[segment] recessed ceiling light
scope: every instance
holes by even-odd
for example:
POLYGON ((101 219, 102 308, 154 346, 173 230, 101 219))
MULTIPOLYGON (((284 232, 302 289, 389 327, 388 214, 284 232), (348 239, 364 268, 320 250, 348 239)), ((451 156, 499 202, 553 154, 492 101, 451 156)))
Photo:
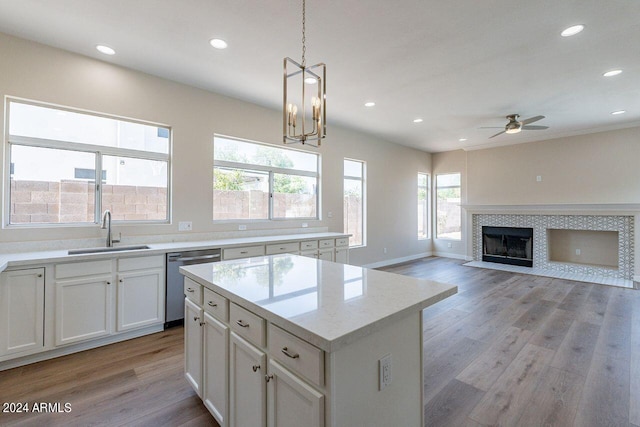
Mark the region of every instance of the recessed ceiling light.
POLYGON ((585 27, 585 26, 581 24, 579 25, 572 26, 566 29, 561 32, 561 36, 565 37, 569 37, 577 34, 583 31, 585 27))
POLYGON ((460 137, 459 142, 463 142, 467 141, 467 138, 461 138, 460 137))
POLYGON ((103 45, 97 45, 96 48, 98 51, 104 54, 109 55, 113 55, 115 54, 115 50, 113 48, 103 45))
POLYGON ((315 84, 317 83, 317 79, 312 77, 309 77, 305 78, 305 83, 308 84, 315 84))
POLYGON ((610 114, 614 115, 618 115, 626 113, 626 111, 624 110, 617 110, 619 111, 615 111, 610 114))
POLYGON ((371 102, 367 102, 363 105, 366 107, 372 107, 376 105, 375 102, 373 102, 369 101, 371 102))
POLYGON ((622 70, 618 69, 614 70, 611 70, 603 74, 604 77, 610 77, 618 75, 622 73, 622 70))
POLYGON ((227 42, 221 39, 214 38, 210 40, 210 42, 211 46, 217 49, 226 49, 228 45, 227 42))
POLYGON ((421 118, 417 118, 412 121, 415 123, 419 123, 423 122, 423 119, 421 118))

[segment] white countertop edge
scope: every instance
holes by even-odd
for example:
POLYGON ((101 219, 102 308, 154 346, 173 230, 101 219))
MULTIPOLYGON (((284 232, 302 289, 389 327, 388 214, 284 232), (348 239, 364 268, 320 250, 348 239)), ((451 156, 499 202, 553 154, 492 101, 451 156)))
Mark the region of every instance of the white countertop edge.
MULTIPOLYGON (((203 241, 193 241, 146 244, 150 249, 106 252, 72 255, 68 255, 68 249, 36 252, 27 252, 0 254, 0 272, 12 267, 24 266, 62 262, 71 262, 107 259, 165 254, 170 252, 179 251, 219 248, 223 249, 252 244, 260 244, 281 243, 308 240, 320 240, 324 238, 341 238, 350 236, 349 234, 333 232, 324 232, 322 233, 312 233, 232 238, 203 241)), ((75 247, 70 249, 80 249, 75 247)))
POLYGON ((321 337, 305 328, 231 292, 207 281, 196 275, 181 269, 181 273, 212 291, 216 292, 229 300, 251 311, 277 326, 327 352, 334 352, 358 339, 368 335, 373 331, 384 327, 412 313, 420 311, 444 299, 457 293, 457 286, 453 286, 449 289, 438 294, 397 311, 366 325, 342 335, 332 340, 321 337))

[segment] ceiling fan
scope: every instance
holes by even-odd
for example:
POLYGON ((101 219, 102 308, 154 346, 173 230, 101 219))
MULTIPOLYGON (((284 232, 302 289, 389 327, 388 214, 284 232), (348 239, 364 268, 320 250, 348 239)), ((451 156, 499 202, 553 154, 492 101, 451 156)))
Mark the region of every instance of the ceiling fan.
MULTIPOLYGON (((493 138, 504 133, 511 134, 519 133, 522 130, 543 130, 548 129, 548 126, 540 126, 538 125, 532 126, 529 124, 536 122, 545 118, 546 117, 541 115, 533 117, 520 121, 518 120, 519 116, 518 114, 512 114, 505 117, 510 121, 506 125, 504 130, 490 137, 493 138)), ((485 128, 498 128, 496 127, 482 127, 485 128)))

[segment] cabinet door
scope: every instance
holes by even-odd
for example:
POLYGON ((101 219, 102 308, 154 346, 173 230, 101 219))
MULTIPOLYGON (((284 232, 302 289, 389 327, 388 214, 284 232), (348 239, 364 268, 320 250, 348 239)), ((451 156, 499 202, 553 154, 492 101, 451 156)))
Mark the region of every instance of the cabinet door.
POLYGON ((348 264, 349 259, 348 256, 348 248, 341 248, 335 250, 335 262, 344 264, 348 264))
POLYGON ((3 272, 0 277, 0 356, 17 353, 35 352, 44 348, 43 322, 44 308, 44 268, 3 272))
POLYGON ((269 427, 295 427, 299 426, 312 427, 319 427, 324 426, 324 396, 301 379, 273 360, 269 360, 269 367, 268 398, 269 427))
POLYGON ((231 361, 230 366, 230 427, 262 427, 266 426, 266 383, 265 379, 266 369, 266 357, 264 353, 232 332, 230 342, 231 361))
POLYGON ((199 396, 202 397, 202 391, 201 387, 202 381, 203 336, 202 327, 204 323, 203 316, 203 310, 191 301, 185 298, 185 313, 184 326, 185 348, 185 377, 190 384, 199 396))
POLYGON ((229 327, 216 320, 209 313, 204 313, 204 328, 203 377, 203 397, 204 404, 222 427, 227 425, 227 412, 228 379, 229 342, 228 344, 229 327))
POLYGON ((124 331, 150 325, 164 322, 164 269, 149 269, 118 274, 117 299, 117 331, 124 331))
POLYGON ((56 345, 62 345, 108 335, 111 333, 112 311, 112 275, 101 275, 68 280, 58 280, 55 285, 56 290, 55 319, 56 328, 55 339, 56 345))
POLYGON ((319 254, 318 258, 322 260, 330 261, 334 261, 334 249, 321 249, 320 251, 319 249, 319 254))

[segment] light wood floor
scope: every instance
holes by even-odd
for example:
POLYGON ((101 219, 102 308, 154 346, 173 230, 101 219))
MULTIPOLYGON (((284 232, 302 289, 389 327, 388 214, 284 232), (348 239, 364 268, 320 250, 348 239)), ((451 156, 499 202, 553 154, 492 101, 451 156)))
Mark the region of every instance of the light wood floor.
MULTIPOLYGON (((425 365, 425 426, 599 426, 640 427, 640 291, 466 267, 459 261, 440 258, 427 258, 388 268, 383 270, 459 285, 458 294, 424 311, 425 365)), ((165 332, 7 371, 0 373, 0 402, 22 402, 71 403, 72 412, 65 414, 0 414, 0 425, 71 426, 218 426, 183 378, 183 328, 173 328, 165 332)))

